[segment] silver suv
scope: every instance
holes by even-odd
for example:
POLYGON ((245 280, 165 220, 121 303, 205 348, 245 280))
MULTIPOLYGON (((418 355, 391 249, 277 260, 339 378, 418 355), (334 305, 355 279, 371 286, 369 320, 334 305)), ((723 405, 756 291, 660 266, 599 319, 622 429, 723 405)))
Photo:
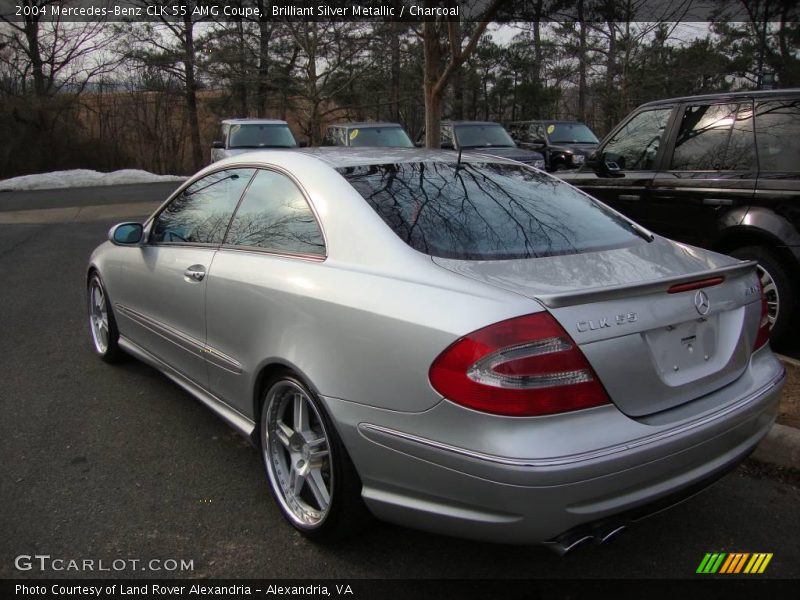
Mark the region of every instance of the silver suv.
POLYGON ((212 141, 211 158, 212 163, 228 157, 257 149, 278 148, 283 149, 299 147, 286 121, 273 119, 227 119, 222 121, 218 140, 212 141))

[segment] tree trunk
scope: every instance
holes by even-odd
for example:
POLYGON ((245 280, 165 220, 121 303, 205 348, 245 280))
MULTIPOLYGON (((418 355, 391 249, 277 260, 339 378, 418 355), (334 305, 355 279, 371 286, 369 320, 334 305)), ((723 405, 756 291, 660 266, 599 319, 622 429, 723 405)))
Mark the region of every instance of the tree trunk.
POLYGON ((189 122, 192 154, 192 164, 195 171, 201 168, 203 161, 203 156, 200 137, 195 76, 195 54, 193 34, 193 18, 189 14, 184 16, 185 38, 184 48, 185 52, 184 60, 185 80, 185 95, 189 122))
POLYGON ((577 10, 579 33, 579 46, 578 59, 579 63, 578 102, 578 111, 577 109, 578 121, 586 122, 586 113, 587 57, 587 43, 586 26, 584 12, 584 0, 578 0, 577 10))
POLYGON ((390 86, 390 119, 396 122, 400 122, 400 78, 401 62, 400 45, 401 23, 391 23, 391 37, 390 41, 391 47, 391 71, 390 75, 391 79, 390 86))
POLYGON ((267 113, 267 108, 269 84, 269 46, 271 34, 271 27, 269 19, 268 21, 267 8, 263 5, 263 0, 258 0, 258 6, 260 10, 260 15, 258 23, 259 31, 259 50, 257 74, 256 102, 257 104, 256 109, 258 117, 265 117, 267 113))
POLYGON ((605 81, 605 103, 604 127, 606 132, 610 131, 617 121, 616 96, 615 82, 616 70, 617 48, 615 22, 610 18, 607 22, 609 30, 609 39, 606 74, 605 81))
POLYGON ((441 148, 441 123, 442 101, 441 92, 437 93, 437 83, 440 77, 441 59, 441 49, 439 44, 438 33, 435 23, 427 21, 423 23, 423 42, 425 58, 424 63, 424 76, 425 120, 425 140, 427 148, 441 148))
POLYGON ((39 40, 39 16, 33 16, 29 17, 25 16, 24 27, 27 44, 27 53, 31 63, 31 69, 34 85, 34 93, 37 98, 42 98, 46 95, 45 78, 39 40))
POLYGON ((248 102, 247 68, 243 23, 241 18, 236 19, 237 39, 237 72, 236 90, 239 107, 238 108, 241 117, 249 117, 248 102))
MULTIPOLYGON (((541 35, 541 28, 540 21, 542 17, 543 7, 543 0, 538 0, 536 4, 533 26, 534 65, 532 74, 537 97, 540 97, 539 91, 545 89, 542 81, 543 65, 543 53, 541 35)), ((542 106, 542 102, 535 102, 534 111, 536 118, 543 118, 547 116, 543 114, 542 106)))

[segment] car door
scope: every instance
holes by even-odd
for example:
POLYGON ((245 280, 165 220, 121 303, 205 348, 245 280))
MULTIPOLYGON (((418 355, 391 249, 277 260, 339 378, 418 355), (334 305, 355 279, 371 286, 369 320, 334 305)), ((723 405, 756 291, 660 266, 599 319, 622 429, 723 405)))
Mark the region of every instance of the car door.
POLYGON ((753 106, 750 101, 690 103, 681 107, 670 145, 671 151, 664 161, 665 168, 657 173, 652 183, 645 224, 662 235, 701 246, 711 245, 721 226, 732 226, 740 222, 753 198, 758 173, 753 132, 753 106))
POLYGON ((748 221, 758 213, 759 217, 749 223, 769 231, 794 252, 795 256, 800 257, 800 97, 796 93, 785 98, 759 100, 756 104, 756 133, 760 173, 752 210, 748 215, 748 221))
POLYGON ((324 289, 315 285, 326 250, 321 228, 304 193, 291 177, 281 172, 264 169, 258 171, 237 209, 224 243, 216 254, 208 281, 207 298, 207 351, 210 391, 245 416, 252 412, 252 378, 266 358, 283 356, 299 367, 310 357, 293 356, 293 336, 307 335, 313 291, 317 289, 323 301, 324 289))
POLYGON ((606 165, 620 168, 615 173, 603 167, 593 171, 587 167, 577 172, 563 174, 559 173, 559 177, 580 188, 631 218, 646 225, 647 221, 646 205, 651 183, 664 150, 663 143, 668 133, 674 110, 674 106, 659 106, 638 111, 619 127, 597 153, 598 160, 606 165))
POLYGON ((121 321, 119 330, 132 341, 196 384, 207 387, 208 381, 204 354, 205 338, 205 301, 207 278, 216 250, 223 239, 236 205, 253 174, 254 169, 220 169, 192 182, 174 195, 146 226, 147 243, 132 249, 120 267, 120 279, 124 303, 115 307, 121 321))

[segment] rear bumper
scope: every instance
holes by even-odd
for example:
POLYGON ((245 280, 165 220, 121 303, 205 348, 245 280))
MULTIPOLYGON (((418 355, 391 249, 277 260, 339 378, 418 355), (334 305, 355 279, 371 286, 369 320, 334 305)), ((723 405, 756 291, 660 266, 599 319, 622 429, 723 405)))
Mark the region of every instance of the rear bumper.
POLYGON ((505 543, 540 543, 588 524, 622 518, 630 520, 684 498, 718 478, 745 458, 766 434, 773 423, 784 378, 783 368, 770 351, 755 353, 745 376, 706 399, 715 407, 687 417, 685 407, 671 415, 657 415, 652 424, 630 419, 611 406, 559 417, 515 419, 491 417, 444 402, 425 413, 414 415, 381 411, 331 398, 325 398, 362 479, 364 500, 378 518, 416 528, 462 537, 505 543), (560 439, 562 449, 570 446, 564 436, 572 438, 576 452, 547 453, 560 439))

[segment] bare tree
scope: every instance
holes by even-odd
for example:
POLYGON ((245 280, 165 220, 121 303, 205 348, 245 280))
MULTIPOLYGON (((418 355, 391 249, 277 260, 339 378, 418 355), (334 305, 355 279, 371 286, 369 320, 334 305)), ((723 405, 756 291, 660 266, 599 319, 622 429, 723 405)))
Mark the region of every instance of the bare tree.
POLYGON ((296 75, 301 89, 299 96, 302 104, 296 107, 305 115, 305 132, 311 144, 316 146, 321 140, 323 120, 326 116, 343 108, 335 104, 336 97, 343 92, 369 68, 370 64, 366 50, 369 43, 369 28, 361 23, 331 22, 290 22, 285 24, 298 51, 296 75))
POLYGON ((423 85, 425 101, 425 140, 427 148, 438 148, 441 144, 441 134, 440 130, 443 100, 449 84, 454 74, 473 53, 484 32, 503 0, 492 0, 481 16, 464 46, 461 31, 461 23, 457 20, 448 20, 426 21, 422 24, 422 37, 424 52, 424 81, 423 85))
MULTIPOLYGON (((167 15, 159 17, 160 21, 158 25, 149 22, 131 24, 125 28, 124 33, 128 50, 124 51, 126 57, 141 65, 156 66, 176 76, 183 83, 183 93, 190 133, 192 165, 196 171, 203 165, 203 148, 201 144, 197 97, 198 81, 198 38, 195 31, 196 21, 192 10, 201 4, 203 0, 185 0, 185 10, 178 20, 171 20, 167 15)), ((162 4, 159 0, 134 0, 145 6, 162 4)))

